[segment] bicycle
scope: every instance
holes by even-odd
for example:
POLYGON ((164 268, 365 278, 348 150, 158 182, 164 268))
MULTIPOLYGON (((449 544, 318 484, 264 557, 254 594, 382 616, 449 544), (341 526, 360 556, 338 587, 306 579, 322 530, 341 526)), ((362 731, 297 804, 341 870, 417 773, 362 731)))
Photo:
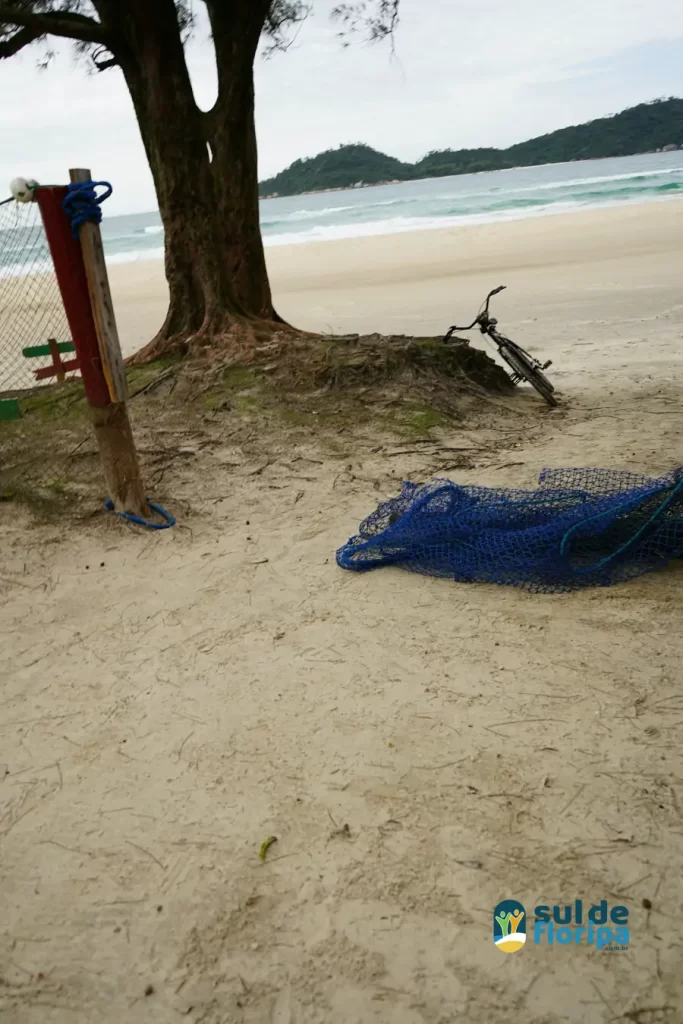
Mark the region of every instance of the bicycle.
MULTIPOLYGON (((469 331, 478 326, 482 334, 486 335, 494 341, 501 357, 513 371, 510 375, 512 382, 516 385, 525 379, 541 395, 549 406, 556 407, 558 403, 553 393, 555 389, 543 372, 553 363, 551 359, 542 364, 512 340, 501 334, 497 329, 498 319, 489 315, 489 305, 492 297, 504 290, 507 286, 499 286, 491 291, 487 297, 483 308, 472 323, 466 327, 451 326, 444 337, 444 342, 449 342, 455 331, 469 331)), ((467 340, 463 339, 467 345, 467 340)))

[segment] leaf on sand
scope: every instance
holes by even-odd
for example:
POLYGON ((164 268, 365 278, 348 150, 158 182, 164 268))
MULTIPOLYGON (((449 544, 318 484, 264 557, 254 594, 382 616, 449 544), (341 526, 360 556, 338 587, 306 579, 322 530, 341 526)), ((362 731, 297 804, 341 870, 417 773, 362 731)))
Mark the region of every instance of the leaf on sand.
POLYGON ((273 836, 268 836, 261 845, 259 853, 259 857, 261 861, 265 861, 266 855, 268 850, 273 844, 277 842, 277 837, 273 836))

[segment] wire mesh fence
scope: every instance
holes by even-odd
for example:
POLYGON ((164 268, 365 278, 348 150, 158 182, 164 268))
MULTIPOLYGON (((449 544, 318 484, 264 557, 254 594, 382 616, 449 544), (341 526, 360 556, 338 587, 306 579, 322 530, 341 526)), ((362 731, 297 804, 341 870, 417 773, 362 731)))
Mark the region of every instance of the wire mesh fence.
POLYGON ((48 344, 52 338, 57 344, 70 343, 71 337, 39 210, 36 203, 18 204, 11 200, 0 202, 0 394, 36 387, 35 371, 51 365, 53 360, 49 355, 30 358, 24 355, 24 349, 48 344))

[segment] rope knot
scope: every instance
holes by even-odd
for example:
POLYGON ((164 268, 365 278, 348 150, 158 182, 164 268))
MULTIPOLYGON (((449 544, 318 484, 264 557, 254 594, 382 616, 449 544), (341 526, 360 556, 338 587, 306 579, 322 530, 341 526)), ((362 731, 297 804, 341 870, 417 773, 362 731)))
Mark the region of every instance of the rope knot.
POLYGON ((71 222, 72 233, 75 238, 79 238, 79 229, 82 224, 88 222, 99 224, 102 218, 101 204, 111 195, 113 190, 111 184, 105 181, 88 181, 69 184, 67 193, 63 202, 63 208, 71 222), (99 197, 96 191, 99 186, 106 190, 99 197))

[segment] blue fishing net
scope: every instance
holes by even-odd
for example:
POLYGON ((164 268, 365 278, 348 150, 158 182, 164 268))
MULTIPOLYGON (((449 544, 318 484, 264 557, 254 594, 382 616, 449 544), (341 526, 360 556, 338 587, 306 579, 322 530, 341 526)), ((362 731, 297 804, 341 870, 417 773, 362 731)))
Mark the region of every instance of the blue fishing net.
POLYGON ((656 480, 630 472, 599 469, 545 469, 535 491, 458 485, 448 480, 436 480, 422 486, 407 482, 398 496, 380 505, 360 526, 359 533, 337 551, 337 563, 343 568, 360 571, 393 564, 413 572, 453 578, 462 582, 482 582, 517 586, 532 592, 560 592, 595 586, 608 586, 651 571, 683 555, 683 467, 656 480))

